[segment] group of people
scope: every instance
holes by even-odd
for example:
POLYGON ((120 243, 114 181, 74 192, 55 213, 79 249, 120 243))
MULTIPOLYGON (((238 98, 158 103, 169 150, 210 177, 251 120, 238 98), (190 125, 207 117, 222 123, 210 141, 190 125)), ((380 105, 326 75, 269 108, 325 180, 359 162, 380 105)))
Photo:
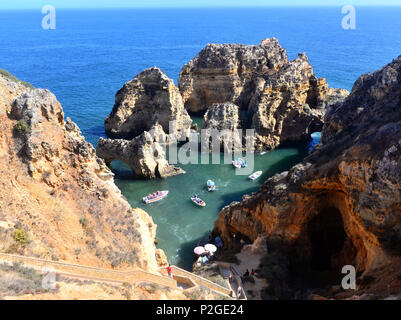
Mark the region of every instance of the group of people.
POLYGON ((249 276, 253 276, 251 277, 255 276, 255 272, 253 268, 250 273, 248 269, 247 269, 243 276, 244 278, 248 278, 249 276))
POLYGON ((147 198, 150 199, 156 198, 156 197, 161 195, 161 192, 159 191, 156 192, 152 194, 149 194, 147 198))

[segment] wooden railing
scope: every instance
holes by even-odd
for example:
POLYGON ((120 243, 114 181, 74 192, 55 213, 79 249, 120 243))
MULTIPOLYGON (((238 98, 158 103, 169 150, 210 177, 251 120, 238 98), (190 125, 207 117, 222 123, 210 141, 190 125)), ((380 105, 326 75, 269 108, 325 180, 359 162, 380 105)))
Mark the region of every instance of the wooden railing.
POLYGON ((192 290, 194 286, 190 284, 202 285, 212 291, 226 298, 230 298, 231 290, 199 276, 175 266, 171 266, 175 279, 167 276, 167 271, 165 267, 160 268, 160 274, 148 272, 140 269, 129 271, 123 271, 99 268, 74 264, 63 262, 46 260, 38 258, 0 253, 0 263, 14 264, 19 263, 25 266, 41 271, 53 271, 60 275, 63 275, 67 277, 90 280, 101 282, 126 283, 136 283, 147 282, 170 288, 177 288, 177 280, 188 285, 192 290))
POLYGON ((142 282, 149 282, 171 288, 177 288, 177 282, 172 278, 158 274, 151 273, 140 269, 131 271, 122 271, 107 269, 78 265, 62 262, 45 260, 36 258, 0 253, 0 262, 6 262, 10 264, 19 263, 40 270, 52 269, 57 273, 72 277, 91 279, 98 281, 113 282, 117 282, 121 283, 125 282, 129 283, 142 282))
POLYGON ((223 268, 229 271, 233 276, 233 278, 236 284, 235 288, 234 289, 229 280, 227 280, 228 283, 233 290, 239 288, 237 287, 242 287, 240 299, 243 300, 247 300, 247 298, 243 285, 241 278, 241 274, 236 266, 230 263, 215 261, 216 264, 221 268, 223 268))
MULTIPOLYGON (((194 283, 202 285, 214 291, 224 295, 230 297, 231 291, 230 289, 224 287, 204 278, 187 271, 176 266, 171 266, 173 275, 175 275, 184 276, 190 278, 194 283)), ((163 267, 159 269, 164 272, 167 273, 166 269, 167 268, 163 267)))

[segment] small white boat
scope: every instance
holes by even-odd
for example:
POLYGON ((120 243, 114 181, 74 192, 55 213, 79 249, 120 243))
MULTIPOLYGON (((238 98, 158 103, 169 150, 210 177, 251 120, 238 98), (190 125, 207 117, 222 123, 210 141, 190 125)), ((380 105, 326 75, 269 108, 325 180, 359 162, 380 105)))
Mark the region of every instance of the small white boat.
POLYGON ((215 184, 212 180, 208 180, 207 183, 208 190, 209 192, 214 191, 215 191, 215 188, 216 190, 215 184))
POLYGON ((250 181, 251 180, 255 180, 261 176, 262 175, 262 171, 258 171, 249 176, 250 181))
POLYGON ((261 156, 262 156, 268 153, 267 151, 263 151, 258 154, 261 156))
POLYGON ((206 206, 206 203, 197 196, 193 196, 192 198, 191 196, 191 201, 197 205, 197 206, 204 207, 206 206))
POLYGON ((169 191, 157 191, 156 193, 150 194, 142 199, 145 204, 149 204, 163 200, 168 195, 169 191))

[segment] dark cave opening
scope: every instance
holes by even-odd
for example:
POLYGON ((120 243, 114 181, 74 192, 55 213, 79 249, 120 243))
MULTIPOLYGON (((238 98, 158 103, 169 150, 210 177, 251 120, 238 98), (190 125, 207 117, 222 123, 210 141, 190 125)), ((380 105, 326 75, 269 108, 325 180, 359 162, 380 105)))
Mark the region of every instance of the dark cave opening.
POLYGON ((344 247, 346 238, 347 237, 344 228, 343 220, 339 210, 333 207, 328 207, 323 209, 320 213, 309 222, 308 227, 308 233, 310 240, 312 253, 311 254, 311 269, 318 271, 329 271, 333 269, 332 260, 332 256, 337 253, 341 252, 344 247))
POLYGON ((303 289, 320 288, 322 289, 334 285, 340 285, 342 277, 341 269, 344 264, 350 264, 354 259, 355 255, 351 239, 346 236, 343 220, 340 211, 334 207, 325 207, 314 217, 307 223, 305 237, 302 241, 298 243, 297 254, 290 265, 291 281, 293 288, 303 289))

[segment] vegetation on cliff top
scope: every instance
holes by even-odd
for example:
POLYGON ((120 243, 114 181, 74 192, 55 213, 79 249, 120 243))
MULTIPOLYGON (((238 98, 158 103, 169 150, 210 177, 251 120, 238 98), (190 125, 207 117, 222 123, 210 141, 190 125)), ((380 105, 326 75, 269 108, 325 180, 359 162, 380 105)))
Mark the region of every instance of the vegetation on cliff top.
POLYGON ((36 88, 29 83, 24 81, 22 81, 20 80, 11 74, 7 71, 3 69, 0 69, 0 75, 1 75, 12 81, 21 83, 23 85, 31 89, 35 89, 36 88))

